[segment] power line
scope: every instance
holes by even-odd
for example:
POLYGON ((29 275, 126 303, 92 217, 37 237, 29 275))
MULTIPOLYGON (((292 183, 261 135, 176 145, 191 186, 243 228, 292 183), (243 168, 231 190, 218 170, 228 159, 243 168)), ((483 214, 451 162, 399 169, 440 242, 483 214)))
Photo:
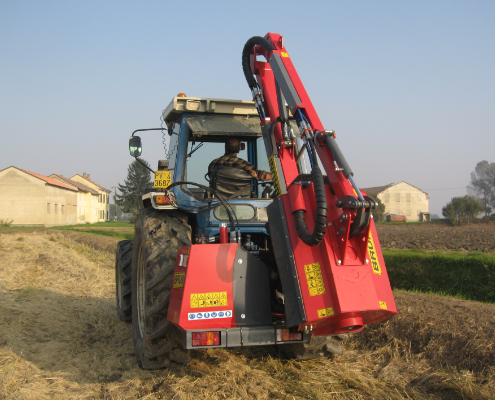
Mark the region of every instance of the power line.
POLYGON ((444 190, 451 190, 464 189, 468 188, 465 186, 463 187, 454 188, 450 188, 434 189, 423 189, 426 191, 444 190))

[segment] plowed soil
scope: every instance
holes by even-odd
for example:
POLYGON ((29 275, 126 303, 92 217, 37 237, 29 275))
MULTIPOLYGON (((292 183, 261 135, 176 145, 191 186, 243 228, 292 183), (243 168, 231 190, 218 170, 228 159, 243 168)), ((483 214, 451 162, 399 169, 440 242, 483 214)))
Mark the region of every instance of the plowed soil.
MULTIPOLYGON (((276 348, 215 349, 194 351, 190 365, 180 370, 141 371, 136 365, 133 353, 132 332, 130 325, 117 320, 115 308, 114 258, 115 238, 78 234, 77 232, 37 231, 0 231, 0 385, 0 399, 324 399, 495 399, 495 305, 395 290, 394 294, 400 314, 386 322, 365 327, 362 332, 351 336, 341 354, 327 360, 298 361, 281 359, 276 348)), ((436 225, 378 226, 381 247, 477 251, 493 252, 495 248, 495 224, 456 228, 436 225)))
POLYGON ((405 249, 448 250, 491 252, 495 252, 495 223, 477 224, 455 227, 436 223, 431 224, 413 225, 387 225, 377 224, 377 231, 382 248, 405 249))

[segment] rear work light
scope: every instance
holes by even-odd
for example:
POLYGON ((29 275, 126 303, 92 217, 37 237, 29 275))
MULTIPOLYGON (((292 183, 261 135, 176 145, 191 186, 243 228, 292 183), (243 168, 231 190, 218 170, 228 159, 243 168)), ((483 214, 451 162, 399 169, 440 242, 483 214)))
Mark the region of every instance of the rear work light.
POLYGON ((219 331, 216 331, 212 332, 193 332, 192 335, 192 346, 215 346, 220 345, 220 333, 219 331))
POLYGON ((303 333, 302 332, 297 330, 297 328, 288 328, 284 329, 277 329, 276 334, 277 332, 277 342, 296 341, 302 341, 303 337, 303 333))

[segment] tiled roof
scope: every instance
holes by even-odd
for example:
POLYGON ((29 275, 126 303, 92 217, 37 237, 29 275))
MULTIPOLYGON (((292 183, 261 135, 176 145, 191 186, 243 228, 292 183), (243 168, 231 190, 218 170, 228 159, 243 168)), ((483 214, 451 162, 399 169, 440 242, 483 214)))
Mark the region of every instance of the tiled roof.
POLYGON ((53 186, 57 186, 60 187, 77 192, 77 189, 75 189, 55 179, 39 174, 29 171, 23 169, 19 169, 33 176, 43 180, 49 184, 53 186))
POLYGON ((397 184, 393 183, 392 183, 385 186, 374 187, 368 188, 363 188, 361 189, 371 195, 377 195, 377 194, 382 192, 388 188, 394 186, 395 186, 401 183, 404 183, 426 194, 428 194, 419 188, 408 183, 404 181, 402 181, 397 184))
POLYGON ((366 188, 362 188, 362 190, 366 192, 369 195, 375 195, 375 196, 379 193, 390 187, 395 185, 396 184, 393 183, 383 186, 366 188))
POLYGON ((90 182, 98 187, 103 190, 109 192, 111 192, 111 190, 107 189, 93 181, 89 178, 86 176, 82 176, 84 175, 76 174, 78 175, 82 178, 88 180, 86 181, 90 182))
POLYGON ((60 175, 54 174, 50 175, 56 177, 56 179, 64 180, 63 181, 78 188, 80 192, 81 191, 84 192, 88 192, 95 195, 99 195, 98 191, 95 190, 79 182, 70 179, 60 175))

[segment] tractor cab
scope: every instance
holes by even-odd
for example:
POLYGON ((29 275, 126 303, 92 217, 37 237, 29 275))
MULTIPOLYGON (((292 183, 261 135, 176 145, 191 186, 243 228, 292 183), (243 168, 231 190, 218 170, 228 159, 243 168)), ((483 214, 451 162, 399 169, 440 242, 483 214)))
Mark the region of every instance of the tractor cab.
MULTIPOLYGON (((184 181, 198 183, 202 185, 212 187, 208 173, 208 168, 211 162, 225 154, 225 144, 229 138, 237 138, 241 143, 241 148, 237 157, 248 162, 260 170, 270 171, 254 102, 230 100, 176 97, 163 112, 163 119, 166 123, 170 137, 169 152, 169 164, 175 181, 184 181)), ((234 193, 224 194, 227 200, 243 197, 256 199, 261 197, 262 192, 256 179, 246 178, 245 186, 251 186, 240 194, 234 193)), ((199 201, 212 197, 209 192, 194 185, 183 184, 180 189, 199 201)))
MULTIPOLYGON (((248 162, 259 170, 270 172, 269 165, 257 112, 253 102, 248 101, 187 97, 176 96, 163 112, 162 117, 166 125, 165 135, 168 136, 168 170, 171 184, 178 183, 172 189, 176 207, 189 215, 188 221, 193 229, 193 243, 208 243, 219 241, 220 225, 229 222, 228 211, 215 193, 216 190, 228 202, 240 231, 242 243, 247 242, 255 248, 265 248, 268 234, 265 226, 268 221, 266 208, 272 201, 275 185, 273 181, 256 179, 240 168, 228 167, 217 169, 208 174, 209 163, 225 155, 225 144, 229 138, 235 137, 240 143, 240 150, 237 157, 248 162)), ((160 189, 154 189, 158 192, 146 193, 143 197, 144 206, 152 206, 157 209, 169 208, 170 204, 158 204, 155 200, 160 189)), ((141 140, 134 135, 129 142, 131 155, 136 156, 141 154, 141 140)))

